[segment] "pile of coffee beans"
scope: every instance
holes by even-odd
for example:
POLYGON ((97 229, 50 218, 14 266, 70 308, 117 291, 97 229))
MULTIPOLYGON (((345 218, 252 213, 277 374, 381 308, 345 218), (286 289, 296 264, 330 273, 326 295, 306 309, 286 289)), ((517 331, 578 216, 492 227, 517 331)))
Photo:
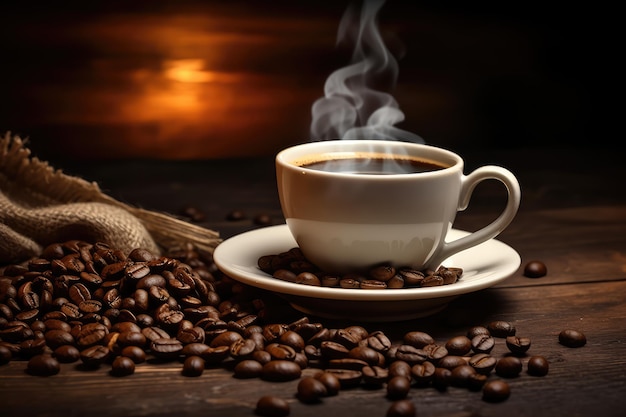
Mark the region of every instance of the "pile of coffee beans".
POLYGON ((395 289, 439 286, 452 284, 458 281, 463 273, 462 268, 449 268, 442 266, 434 270, 418 270, 408 267, 398 268, 385 264, 377 265, 361 274, 357 272, 341 275, 332 274, 321 270, 307 259, 297 246, 287 251, 277 254, 264 255, 259 258, 257 264, 260 269, 278 279, 299 284, 317 286, 351 289, 395 289))
MULTIPOLYGON (((268 315, 265 302, 260 293, 221 274, 208 256, 189 245, 171 249, 166 256, 157 256, 139 247, 127 254, 105 244, 76 240, 48 245, 39 257, 19 265, 8 265, 0 268, 0 365, 16 360, 25 362, 27 373, 38 376, 50 376, 61 372, 63 363, 81 363, 85 371, 107 365, 112 377, 125 377, 133 374, 138 366, 150 359, 182 363, 181 376, 200 377, 206 369, 222 365, 240 379, 258 378, 263 381, 298 381, 295 397, 304 404, 318 403, 347 389, 358 387, 382 391, 390 404, 388 416, 415 416, 415 404, 406 398, 412 389, 428 387, 442 391, 452 386, 482 393, 485 402, 505 401, 511 393, 507 379, 522 375, 524 366, 528 375, 545 376, 549 369, 549 361, 541 355, 526 356, 531 344, 530 337, 516 334, 516 328, 508 321, 496 321, 468 328, 467 332, 438 342, 428 333, 417 330, 406 332, 400 340, 392 340, 382 330, 370 331, 359 325, 342 328, 329 328, 304 316, 288 323, 277 322, 268 315), (497 342, 509 352, 503 355, 492 354, 497 342)), ((280 396, 263 396, 256 404, 256 413, 263 416, 288 416, 290 403, 280 396)), ((569 347, 581 347, 587 342, 583 333, 568 328, 559 334, 559 343, 569 347)), ((383 267, 376 276, 391 272, 383 267)))

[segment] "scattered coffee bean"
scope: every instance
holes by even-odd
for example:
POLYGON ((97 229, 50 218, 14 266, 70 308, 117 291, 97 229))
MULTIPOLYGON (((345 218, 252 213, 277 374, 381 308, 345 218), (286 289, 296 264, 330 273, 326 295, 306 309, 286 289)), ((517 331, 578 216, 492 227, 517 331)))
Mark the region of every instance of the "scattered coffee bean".
POLYGON ((462 356, 470 352, 472 348, 472 344, 470 339, 466 336, 461 335, 452 338, 447 341, 445 347, 450 355, 455 355, 462 356))
POLYGON ((314 377, 323 383, 326 388, 327 396, 334 396, 338 394, 341 388, 341 383, 339 379, 335 374, 327 372, 321 372, 314 377))
POLYGON ((392 400, 398 400, 403 399, 407 396, 411 386, 411 381, 409 378, 402 376, 397 376, 390 379, 387 384, 387 397, 392 400))
POLYGON ((235 365, 234 372, 234 377, 243 379, 246 378, 256 378, 261 376, 263 371, 263 364, 257 361, 258 360, 249 359, 247 360, 243 360, 239 362, 235 365))
POLYGON ((497 363, 497 358, 493 357, 486 353, 479 353, 469 358, 468 364, 474 368, 478 373, 485 375, 489 375, 495 367, 497 363))
POLYGON ((80 358, 80 352, 75 346, 71 345, 63 345, 58 347, 53 351, 53 355, 59 362, 64 363, 72 363, 78 361, 80 358))
POLYGON ((509 398, 511 392, 509 384, 505 381, 501 380, 492 380, 486 382, 483 388, 483 393, 482 397, 484 401, 491 402, 500 402, 505 400, 509 398))
POLYGON ((526 337, 512 336, 508 336, 505 341, 508 349, 514 354, 519 355, 523 355, 531 347, 531 342, 530 338, 526 337))
POLYGON ((321 398, 327 396, 327 391, 326 387, 323 382, 313 377, 303 377, 299 382, 297 386, 297 396, 299 400, 305 403, 312 403, 319 402, 321 398))
POLYGON ((518 357, 514 356, 505 356, 497 361, 495 369, 496 374, 502 377, 511 378, 518 376, 522 370, 523 366, 521 361, 518 357))
POLYGON ((39 376, 50 376, 58 374, 60 371, 60 364, 58 360, 52 356, 48 354, 40 354, 34 356, 30 358, 27 364, 27 372, 32 375, 39 376))
POLYGON ((485 334, 480 334, 476 336, 471 340, 472 350, 476 353, 487 353, 491 352, 495 345, 495 341, 493 337, 485 334))
POLYGON ((285 400, 281 398, 274 396, 268 395, 266 396, 262 396, 257 402, 255 411, 257 415, 265 417, 287 417, 290 413, 290 408, 289 403, 285 400))
POLYGON ((469 377, 477 372, 472 366, 468 365, 461 365, 451 370, 449 381, 450 385, 463 388, 467 387, 469 383, 469 377))
POLYGON ((205 360, 201 357, 196 355, 192 355, 187 357, 184 361, 182 371, 182 375, 190 377, 197 377, 202 375, 204 371, 205 367, 205 360))
POLYGON ((586 343, 586 336, 581 332, 577 330, 571 329, 565 329, 559 333, 558 340, 559 338, 559 343, 567 347, 576 348, 584 346, 586 343))
POLYGON ((297 247, 288 251, 272 255, 263 255, 256 260, 260 269, 278 279, 300 284, 331 287, 338 287, 346 289, 392 289, 422 287, 428 287, 453 284, 462 277, 463 272, 462 268, 449 268, 442 266, 435 271, 418 271, 408 268, 401 268, 397 270, 394 266, 384 264, 375 266, 364 274, 353 273, 338 277, 330 275, 321 271, 305 258, 297 247))
POLYGON ((505 338, 509 336, 514 336, 516 332, 516 328, 510 322, 499 320, 489 323, 487 327, 490 333, 494 337, 501 338, 505 338))
POLYGON ((113 360, 111 371, 111 375, 119 377, 126 376, 133 374, 135 370, 135 364, 132 359, 123 356, 119 356, 113 360))
POLYGON ((524 276, 531 278, 539 278, 547 275, 547 269, 546 265, 542 262, 538 261, 530 261, 525 265, 524 270, 524 276))
MULTIPOLYGON (((297 396, 304 403, 316 403, 324 396, 336 395, 343 389, 361 385, 370 389, 386 386, 388 399, 396 401, 389 412, 414 414, 414 404, 402 402, 412 386, 431 386, 441 391, 450 385, 475 391, 482 389, 487 402, 508 398, 508 384, 488 380, 494 368, 500 377, 519 376, 521 359, 531 344, 529 338, 515 336, 515 327, 508 321, 495 321, 486 326, 473 326, 463 335, 451 337, 444 343, 421 331, 410 331, 394 343, 381 331, 370 332, 358 325, 341 328, 326 328, 303 317, 292 323, 275 323, 266 313, 264 299, 247 300, 243 286, 223 275, 191 245, 172 248, 169 257, 158 257, 143 249, 135 249, 126 255, 103 244, 88 244, 75 241, 45 248, 45 257, 31 261, 28 266, 6 266, 0 277, 0 365, 16 358, 29 358, 28 372, 37 375, 53 375, 59 363, 82 360, 84 369, 110 364, 110 375, 123 376, 134 373, 135 365, 148 360, 181 361, 183 376, 201 376, 207 363, 213 367, 222 363, 238 378, 257 378, 270 381, 290 381, 300 379, 297 396), (511 354, 498 360, 489 354, 496 343, 495 338, 503 338, 511 354), (320 368, 313 377, 301 377, 305 368, 320 368), (506 396, 502 398, 502 387, 507 387, 506 396)), ((436 271, 422 271, 379 265, 368 273, 348 275, 331 279, 306 260, 298 248, 279 254, 258 258, 258 267, 271 274, 282 270, 283 278, 294 282, 317 279, 319 284, 357 288, 403 288, 424 286, 424 280, 442 280, 445 285, 456 281, 463 272, 455 268, 441 268, 436 271)), ((270 406, 257 406, 259 415, 288 415, 290 405, 279 397, 270 406)), ((548 371, 548 363, 544 357, 536 355, 528 359, 528 375, 544 376, 548 371)), ((558 340, 566 346, 582 346, 587 340, 579 331, 564 330, 558 340)))
POLYGON ((273 360, 263 365, 261 376, 264 379, 270 381, 277 381, 279 382, 293 380, 300 378, 301 374, 301 369, 299 365, 293 361, 285 360, 273 360))
POLYGON ((527 366, 527 371, 529 375, 538 376, 544 376, 548 374, 549 368, 549 364, 548 360, 544 357, 539 355, 536 355, 529 358, 527 366))
POLYGON ((386 413, 386 417, 412 417, 416 416, 416 408, 414 404, 411 400, 406 399, 402 400, 394 401, 389 408, 386 413))

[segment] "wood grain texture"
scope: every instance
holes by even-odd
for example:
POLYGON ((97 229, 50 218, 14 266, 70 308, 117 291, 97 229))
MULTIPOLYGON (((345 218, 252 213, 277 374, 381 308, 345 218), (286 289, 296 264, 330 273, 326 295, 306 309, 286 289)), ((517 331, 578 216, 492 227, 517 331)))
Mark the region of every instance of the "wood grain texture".
MULTIPOLYGON (((528 169, 518 173, 525 181, 530 202, 522 206, 514 222, 497 238, 519 251, 523 264, 518 271, 498 286, 457 298, 444 310, 433 316, 413 321, 364 325, 369 331, 382 330, 397 343, 406 331, 419 330, 428 332, 440 343, 465 332, 471 326, 505 319, 515 325, 518 335, 531 337, 532 345, 523 363, 532 355, 544 355, 550 362, 550 373, 544 377, 532 377, 523 372, 518 378, 510 379, 511 397, 503 403, 493 404, 482 401, 480 393, 452 387, 443 392, 430 388, 412 388, 409 397, 416 403, 418 415, 463 417, 476 416, 621 416, 626 405, 626 205, 623 196, 597 195, 589 182, 580 186, 581 175, 546 175, 542 183, 534 170, 528 169), (565 328, 579 329, 587 335, 587 344, 581 348, 567 348, 558 343, 558 333, 565 328), (535 279, 524 277, 522 271, 524 263, 534 259, 543 261, 548 266, 548 275, 535 279), (561 197, 569 195, 573 200, 562 202, 561 197), (557 189, 558 193, 544 192, 557 189)), ((304 405, 295 398, 297 381, 282 383, 234 379, 231 370, 224 367, 206 369, 202 376, 195 378, 181 376, 182 363, 140 363, 132 376, 119 378, 108 375, 108 365, 94 371, 85 371, 73 364, 63 364, 60 374, 50 377, 34 377, 25 373, 26 361, 13 361, 0 367, 0 416, 9 417, 26 415, 56 417, 88 415, 92 417, 145 416, 253 416, 256 401, 264 394, 278 395, 289 400, 292 416, 344 416, 361 415, 384 416, 390 404, 383 391, 361 387, 346 390, 315 405, 304 405)), ((163 165, 146 163, 126 164, 121 168, 92 166, 89 179, 103 178, 104 188, 125 201, 148 208, 174 212, 188 203, 205 209, 208 216, 203 224, 226 237, 259 227, 253 221, 254 214, 269 213, 276 222, 282 222, 273 181, 272 164, 267 161, 219 161, 206 166, 206 175, 202 164, 163 165), (243 209, 248 217, 238 222, 225 221, 226 214, 233 209, 243 209)), ((497 215, 500 200, 488 188, 475 198, 489 197, 474 209, 461 214, 455 227, 471 231, 497 215)), ((277 297, 266 295, 275 319, 289 322, 301 315, 277 297)), ((611 165, 601 189, 618 189, 624 169, 611 165)), ((336 328, 362 323, 318 319, 327 327, 336 328)), ((503 340, 498 338, 493 354, 501 358, 507 351, 503 340)), ((305 375, 315 371, 307 368, 305 375)))

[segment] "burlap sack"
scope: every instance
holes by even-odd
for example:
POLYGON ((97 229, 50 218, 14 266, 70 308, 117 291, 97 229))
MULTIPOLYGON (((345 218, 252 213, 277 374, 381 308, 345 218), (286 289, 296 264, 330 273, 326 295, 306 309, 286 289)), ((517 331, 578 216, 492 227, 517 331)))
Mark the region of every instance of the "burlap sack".
POLYGON ((78 239, 90 242, 103 242, 127 252, 135 248, 145 248, 158 255, 163 249, 182 244, 190 243, 205 251, 211 252, 220 241, 218 233, 189 223, 166 214, 141 209, 122 203, 103 193, 96 183, 63 174, 60 170, 55 170, 46 163, 30 156, 30 152, 20 138, 7 133, 4 138, 0 138, 0 264, 20 262, 38 255, 47 244, 78 239))

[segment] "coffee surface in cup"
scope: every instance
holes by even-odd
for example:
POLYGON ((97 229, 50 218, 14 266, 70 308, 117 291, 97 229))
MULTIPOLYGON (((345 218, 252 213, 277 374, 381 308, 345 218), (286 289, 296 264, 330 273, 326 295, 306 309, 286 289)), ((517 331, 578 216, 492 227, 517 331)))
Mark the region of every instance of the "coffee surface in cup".
POLYGON ((297 165, 310 169, 329 172, 336 172, 356 174, 381 175, 391 175, 427 172, 439 170, 449 167, 434 161, 405 156, 376 156, 359 156, 351 157, 331 158, 309 161, 297 165))

